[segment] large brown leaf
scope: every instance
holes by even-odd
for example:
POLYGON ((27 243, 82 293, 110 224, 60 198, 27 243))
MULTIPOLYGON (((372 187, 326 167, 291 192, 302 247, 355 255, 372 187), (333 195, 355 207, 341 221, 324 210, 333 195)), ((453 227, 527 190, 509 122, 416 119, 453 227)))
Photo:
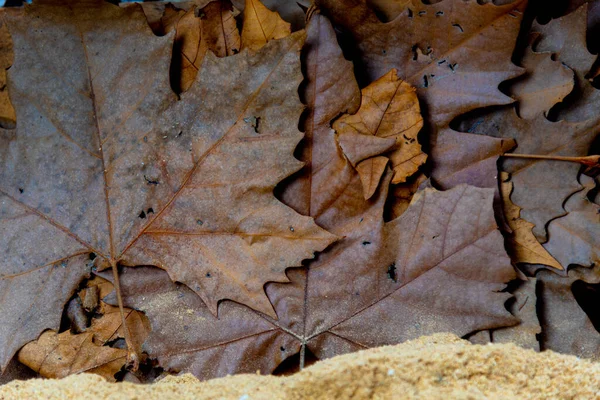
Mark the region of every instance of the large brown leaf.
POLYGON ((357 173, 343 157, 327 123, 349 104, 337 98, 328 90, 340 84, 346 99, 356 100, 351 71, 346 65, 328 20, 316 12, 308 23, 306 82, 302 89, 308 104, 307 124, 312 134, 308 153, 323 158, 325 169, 336 162, 347 167, 331 170, 330 183, 345 182, 336 196, 314 208, 314 195, 319 196, 321 192, 311 185, 318 170, 306 168, 298 179, 307 186, 287 186, 301 195, 294 198, 302 209, 309 210, 320 224, 343 238, 304 268, 287 271, 292 284, 270 283, 266 289, 270 300, 277 312, 278 320, 231 302, 223 302, 217 321, 201 301, 165 278, 162 271, 163 278, 145 279, 139 269, 127 271, 122 278, 125 304, 146 311, 153 328, 145 347, 151 357, 158 357, 167 369, 192 372, 206 378, 232 372, 257 370, 270 373, 283 358, 299 352, 299 363, 303 366, 309 352, 321 358, 378 345, 396 343, 431 332, 450 331, 462 335, 478 330, 503 327, 517 322, 503 306, 510 294, 501 292, 507 282, 516 276, 504 249, 502 237, 496 227, 492 205, 494 191, 462 185, 443 193, 430 188, 417 192, 410 205, 400 217, 386 223, 383 216, 391 174, 389 168, 383 176, 381 186, 369 200, 364 200, 362 184, 357 173), (316 63, 320 58, 335 61, 336 73, 328 64, 316 63))
POLYGON ((511 63, 511 56, 519 30, 526 1, 519 1, 506 5, 480 4, 476 1, 447 0, 432 4, 425 4, 420 0, 412 0, 400 15, 388 23, 381 23, 365 0, 317 0, 316 4, 332 19, 333 23, 344 28, 352 38, 352 45, 356 47, 358 70, 366 74, 366 83, 370 83, 396 67, 402 78, 418 89, 419 98, 425 105, 432 123, 443 127, 458 115, 476 108, 490 105, 511 103, 512 99, 500 92, 497 87, 503 81, 519 75, 523 71, 511 63))
POLYGON ((0 249, 1 253, 0 365, 4 368, 16 350, 46 329, 57 329, 63 305, 90 270, 90 253, 98 267, 146 264, 167 269, 172 279, 186 283, 216 313, 219 299, 229 298, 275 316, 262 287, 267 281, 288 281, 284 271, 328 246, 335 237, 316 226, 310 217, 302 217, 273 197, 273 186, 302 166, 291 154, 302 135, 296 128, 302 106, 296 92, 301 79, 299 50, 304 40, 303 31, 269 43, 260 51, 219 59, 208 53, 196 83, 179 102, 169 87, 170 37, 154 37, 139 7, 119 8, 100 1, 88 3, 73 2, 62 6, 38 4, 6 17, 17 51, 9 76, 9 88, 17 112, 18 128, 13 132, 3 132, 0 141, 0 249), (260 121, 257 127, 243 121, 250 117, 260 121))
POLYGON ((514 277, 514 271, 503 249, 503 240, 495 225, 492 208, 493 190, 462 186, 446 192, 429 189, 419 192, 406 212, 396 220, 384 224, 382 217, 384 195, 379 197, 376 208, 346 229, 347 237, 305 270, 290 271, 291 285, 271 284, 267 290, 279 317, 278 321, 230 302, 223 303, 219 319, 215 319, 204 304, 185 287, 174 284, 160 271, 144 273, 138 268, 124 272, 122 280, 124 300, 128 306, 140 308, 148 315, 153 328, 144 349, 169 370, 191 372, 204 379, 229 373, 255 371, 270 373, 283 358, 300 351, 301 364, 308 350, 320 359, 373 346, 397 343, 428 333, 449 331, 464 335, 475 330, 502 327, 516 322, 504 306, 509 294, 500 292, 506 282, 514 277))

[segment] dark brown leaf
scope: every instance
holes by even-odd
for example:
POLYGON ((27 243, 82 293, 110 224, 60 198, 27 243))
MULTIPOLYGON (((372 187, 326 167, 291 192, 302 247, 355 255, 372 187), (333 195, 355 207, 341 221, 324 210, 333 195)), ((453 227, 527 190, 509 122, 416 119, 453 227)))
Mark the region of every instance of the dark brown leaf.
POLYGON ((424 104, 431 122, 440 127, 444 127, 457 115, 479 107, 511 103, 512 99, 501 93, 496 87, 503 81, 519 75, 524 71, 511 63, 511 56, 527 1, 517 1, 507 5, 479 4, 475 1, 449 0, 427 5, 420 0, 413 0, 394 20, 387 23, 380 22, 364 0, 317 0, 316 4, 331 18, 334 24, 344 28, 350 36, 358 54, 357 63, 362 73, 366 74, 366 84, 376 80, 393 68, 397 69, 402 78, 418 89, 419 98, 424 104))

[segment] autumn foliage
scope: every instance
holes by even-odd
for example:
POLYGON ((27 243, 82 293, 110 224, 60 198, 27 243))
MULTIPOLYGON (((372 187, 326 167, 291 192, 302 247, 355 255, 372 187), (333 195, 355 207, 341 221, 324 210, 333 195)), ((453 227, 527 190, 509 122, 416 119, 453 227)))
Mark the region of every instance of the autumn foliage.
POLYGON ((161 373, 191 372, 203 380, 241 372, 285 373, 327 357, 446 331, 478 342, 513 342, 536 350, 549 349, 597 359, 599 353, 600 218, 599 176, 597 61, 585 32, 594 30, 600 8, 593 3, 550 10, 524 0, 493 2, 446 0, 427 5, 421 1, 316 0, 307 8, 257 0, 114 5, 98 0, 36 0, 33 5, 3 10, 0 31, 0 302, 0 366, 6 380, 30 376, 59 377, 81 372, 97 373, 110 380, 152 381, 161 373))

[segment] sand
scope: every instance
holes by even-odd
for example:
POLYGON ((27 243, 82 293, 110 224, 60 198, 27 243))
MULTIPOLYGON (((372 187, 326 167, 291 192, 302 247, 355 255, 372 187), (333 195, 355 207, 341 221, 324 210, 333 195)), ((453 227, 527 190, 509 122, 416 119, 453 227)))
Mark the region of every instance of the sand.
POLYGON ((60 380, 43 380, 15 381, 0 387, 0 399, 199 399, 231 399, 240 400, 263 399, 457 399, 538 399, 542 398, 583 399, 600 398, 600 364, 549 351, 538 353, 509 344, 474 345, 451 334, 439 334, 394 346, 387 346, 341 356, 320 362, 292 376, 280 377, 253 375, 240 375, 200 382, 190 375, 168 377, 152 385, 138 385, 130 383, 108 383, 98 376, 89 374, 76 375, 60 380))

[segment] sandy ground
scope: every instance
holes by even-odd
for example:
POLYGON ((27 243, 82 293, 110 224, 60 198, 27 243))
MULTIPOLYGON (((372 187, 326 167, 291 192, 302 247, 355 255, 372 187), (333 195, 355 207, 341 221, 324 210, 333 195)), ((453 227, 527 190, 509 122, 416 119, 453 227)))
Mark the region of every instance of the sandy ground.
POLYGON ((85 374, 69 377, 62 380, 44 380, 14 381, 0 388, 0 399, 219 399, 249 400, 254 399, 451 399, 587 399, 600 398, 600 364, 549 351, 538 353, 509 344, 473 345, 450 334, 438 334, 395 346, 387 346, 341 356, 318 363, 292 376, 280 377, 253 375, 238 375, 199 383, 192 375, 168 377, 152 385, 139 385, 128 383, 112 384, 95 375, 85 374))

